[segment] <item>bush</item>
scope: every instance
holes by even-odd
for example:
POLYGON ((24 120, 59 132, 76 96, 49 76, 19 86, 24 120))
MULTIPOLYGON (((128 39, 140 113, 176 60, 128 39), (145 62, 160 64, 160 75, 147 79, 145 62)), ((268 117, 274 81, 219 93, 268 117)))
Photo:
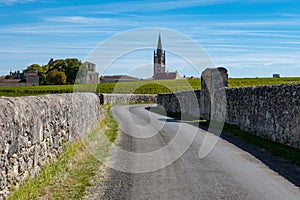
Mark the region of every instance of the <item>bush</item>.
POLYGON ((65 73, 57 70, 58 69, 53 69, 55 70, 51 70, 48 74, 46 78, 46 80, 47 84, 52 85, 59 85, 66 84, 66 78, 67 80, 65 73))

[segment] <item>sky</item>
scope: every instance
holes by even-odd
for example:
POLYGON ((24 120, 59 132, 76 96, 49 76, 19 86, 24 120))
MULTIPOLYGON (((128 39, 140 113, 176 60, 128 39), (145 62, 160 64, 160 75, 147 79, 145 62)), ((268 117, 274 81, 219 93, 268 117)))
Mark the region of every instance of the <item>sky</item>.
MULTIPOLYGON (((22 70, 34 63, 45 65, 50 59, 77 58, 83 61, 87 60, 92 53, 103 44, 113 38, 122 39, 117 36, 123 33, 155 26, 159 30, 150 32, 144 38, 150 42, 146 49, 132 52, 113 62, 108 70, 99 72, 104 75, 119 74, 126 74, 137 66, 142 66, 151 73, 153 57, 153 50, 156 49, 158 33, 162 32, 162 44, 167 54, 167 70, 178 70, 181 75, 192 76, 199 76, 192 69, 191 64, 172 53, 170 45, 177 40, 168 40, 169 35, 162 30, 171 30, 185 36, 201 46, 216 66, 227 67, 230 77, 271 77, 275 72, 287 77, 294 76, 300 76, 300 1, 258 0, 192 0, 188 1, 182 0, 124 1, 66 0, 0 0, 0 75, 8 74, 10 70, 22 70)), ((120 40, 120 46, 124 42, 120 40)), ((113 53, 107 50, 107 54, 113 53)), ((137 49, 140 44, 136 44, 137 49)), ((97 62, 97 66, 102 64, 97 62)))

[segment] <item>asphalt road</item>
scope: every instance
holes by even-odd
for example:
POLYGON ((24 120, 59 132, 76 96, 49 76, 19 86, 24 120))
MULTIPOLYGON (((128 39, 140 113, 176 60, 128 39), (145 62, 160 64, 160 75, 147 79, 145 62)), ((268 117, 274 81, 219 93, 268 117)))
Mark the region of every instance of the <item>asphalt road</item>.
POLYGON ((121 134, 119 140, 119 148, 115 148, 112 152, 111 169, 108 170, 106 180, 103 184, 98 186, 97 191, 90 199, 187 199, 268 199, 272 200, 279 199, 285 200, 300 199, 300 189, 270 169, 260 161, 248 153, 242 150, 230 143, 220 138, 210 153, 203 158, 199 158, 199 150, 204 141, 210 142, 204 138, 211 135, 205 131, 185 122, 177 121, 172 119, 149 111, 144 108, 150 105, 131 105, 129 106, 117 106, 112 109, 112 114, 120 123, 121 134))

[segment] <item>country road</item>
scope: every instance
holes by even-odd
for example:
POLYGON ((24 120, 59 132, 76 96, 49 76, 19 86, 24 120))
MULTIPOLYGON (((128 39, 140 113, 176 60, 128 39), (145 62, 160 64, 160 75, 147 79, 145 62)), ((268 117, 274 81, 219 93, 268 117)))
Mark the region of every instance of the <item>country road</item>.
POLYGON ((285 200, 300 199, 300 189, 270 169, 260 161, 248 153, 242 150, 230 143, 220 138, 210 153, 205 158, 199 158, 199 150, 203 142, 207 132, 191 124, 179 121, 151 112, 145 108, 152 105, 131 105, 129 106, 117 106, 112 109, 112 114, 119 121, 121 133, 118 146, 127 151, 114 151, 112 158, 112 167, 115 169, 109 169, 107 173, 106 181, 96 189, 90 199, 179 199, 258 199, 268 199, 272 200, 279 199, 285 200))

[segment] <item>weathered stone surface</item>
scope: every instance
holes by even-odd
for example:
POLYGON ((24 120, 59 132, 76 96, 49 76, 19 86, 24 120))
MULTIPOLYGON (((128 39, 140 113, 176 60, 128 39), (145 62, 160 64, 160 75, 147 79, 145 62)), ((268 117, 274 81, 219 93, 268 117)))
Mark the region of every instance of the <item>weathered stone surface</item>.
POLYGON ((200 109, 201 111, 201 117, 208 120, 221 121, 223 120, 225 116, 224 115, 223 117, 224 109, 222 109, 226 103, 225 92, 225 88, 228 87, 228 76, 227 69, 223 68, 224 67, 221 67, 217 68, 208 68, 203 71, 201 75, 201 90, 202 88, 201 97, 200 109), (222 116, 218 116, 218 114, 220 115, 222 116))
POLYGON ((157 103, 163 107, 166 111, 167 112, 176 113, 180 113, 194 117, 199 118, 200 114, 200 100, 201 92, 200 90, 197 90, 193 91, 189 91, 170 93, 162 94, 158 94, 157 101, 157 103))
MULTIPOLYGON (((226 110, 220 106, 215 107, 215 114, 220 115, 224 115, 223 111, 227 112, 226 113, 225 123, 236 125, 243 130, 248 131, 256 135, 270 140, 276 142, 296 148, 300 148, 300 84, 295 84, 291 85, 279 85, 255 87, 227 88, 225 89, 226 95, 226 101, 222 100, 222 102, 226 102, 226 110)), ((197 90, 195 91, 191 91, 167 94, 159 94, 157 104, 162 106, 168 112, 181 112, 193 116, 198 116, 198 112, 195 112, 197 106, 201 108, 202 98, 202 91, 197 90), (193 98, 194 94, 196 94, 198 101, 193 98)))
POLYGON ((226 91, 227 95, 227 112, 226 123, 234 124, 241 128, 254 134, 270 140, 296 148, 300 148, 299 144, 300 140, 300 105, 300 84, 294 84, 292 85, 279 85, 256 87, 247 87, 227 89, 226 91))
POLYGON ((57 94, 40 96, 20 97, 9 98, 7 97, 0 97, 0 109, 1 107, 0 119, 0 199, 4 199, 9 193, 12 187, 18 185, 28 176, 32 176, 47 162, 49 158, 54 159, 58 157, 62 151, 62 144, 69 141, 72 142, 87 133, 97 124, 100 114, 100 99, 96 94, 88 93, 74 93, 72 94, 57 94))
POLYGON ((152 103, 156 103, 157 101, 157 95, 153 94, 108 94, 103 93, 99 94, 101 100, 101 104, 105 103, 110 104, 121 104, 138 103, 147 103, 151 102, 152 103))

